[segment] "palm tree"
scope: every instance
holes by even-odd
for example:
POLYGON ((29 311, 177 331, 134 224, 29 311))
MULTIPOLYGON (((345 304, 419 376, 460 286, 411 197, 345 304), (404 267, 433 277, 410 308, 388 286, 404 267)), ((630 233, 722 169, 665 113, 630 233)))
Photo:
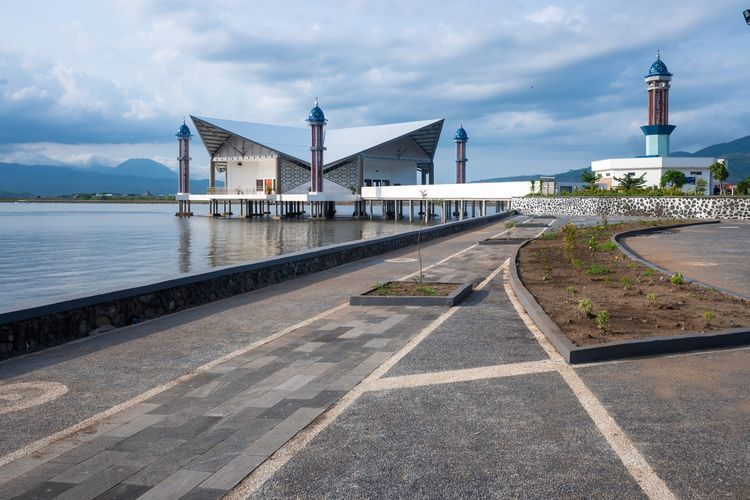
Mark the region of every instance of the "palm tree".
POLYGON ((596 174, 590 170, 586 170, 582 172, 581 177, 582 182, 589 184, 589 189, 593 191, 595 188, 596 182, 602 178, 601 174, 596 174))
POLYGON ((645 177, 645 173, 638 177, 637 177, 628 173, 621 178, 614 176, 614 180, 618 182, 618 189, 625 191, 629 191, 638 189, 643 187, 646 183, 645 177))

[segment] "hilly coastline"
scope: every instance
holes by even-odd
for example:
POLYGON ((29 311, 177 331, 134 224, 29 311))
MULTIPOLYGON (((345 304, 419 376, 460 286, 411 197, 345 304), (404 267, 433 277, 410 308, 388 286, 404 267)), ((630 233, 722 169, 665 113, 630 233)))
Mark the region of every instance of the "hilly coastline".
MULTIPOLYGON (((708 157, 725 158, 728 162, 729 177, 726 182, 733 184, 750 177, 750 135, 730 142, 712 145, 692 153, 681 151, 670 153, 675 157, 708 157)), ((498 177, 472 182, 496 182, 529 181, 533 179, 537 179, 541 176, 554 176, 558 182, 580 182, 582 173, 591 167, 586 167, 556 174, 538 174, 498 177)))
MULTIPOLYGON (((142 195, 148 193, 155 195, 168 195, 175 194, 177 186, 177 174, 165 165, 149 159, 130 159, 115 167, 97 166, 86 168, 78 168, 66 166, 28 165, 0 162, 0 197, 7 198, 30 197, 46 197, 69 196, 77 194, 109 193, 142 195)), ((205 192, 208 186, 208 179, 191 179, 191 191, 198 193, 205 192)))

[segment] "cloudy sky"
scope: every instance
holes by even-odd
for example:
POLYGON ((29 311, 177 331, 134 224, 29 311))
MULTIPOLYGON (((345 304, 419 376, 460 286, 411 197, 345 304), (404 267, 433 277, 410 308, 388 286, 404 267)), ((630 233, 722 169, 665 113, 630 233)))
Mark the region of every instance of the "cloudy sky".
MULTIPOLYGON (((740 14, 750 1, 698 0, 556 1, 317 1, 253 1, 129 0, 98 2, 72 0, 4 2, 0 33, 0 162, 114 165, 130 157, 150 157, 175 168, 176 145, 174 135, 184 116, 192 114, 301 127, 316 95, 333 128, 445 117, 446 124, 436 160, 437 182, 452 181, 453 132, 461 120, 470 135, 468 180, 526 173, 551 173, 586 166, 594 159, 644 154, 644 138, 638 127, 646 121, 644 76, 659 49, 673 76, 670 121, 678 127, 672 136, 673 150, 692 150, 750 135, 750 29, 740 14)), ((193 148, 195 177, 206 177, 208 158, 198 139, 193 148)))

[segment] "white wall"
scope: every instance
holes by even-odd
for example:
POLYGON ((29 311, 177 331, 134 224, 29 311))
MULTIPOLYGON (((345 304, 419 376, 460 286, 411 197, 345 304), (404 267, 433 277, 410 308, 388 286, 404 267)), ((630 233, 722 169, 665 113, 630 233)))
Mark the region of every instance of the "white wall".
POLYGON ((393 200, 407 200, 412 199, 417 200, 422 199, 421 191, 425 191, 428 199, 463 200, 479 200, 508 199, 512 197, 524 196, 530 193, 530 181, 514 182, 482 183, 454 184, 410 185, 379 187, 362 187, 362 198, 371 198, 393 200))
MULTIPOLYGON (((612 186, 618 186, 613 177, 621 178, 629 172, 633 172, 637 178, 645 173, 646 186, 659 186, 663 174, 668 170, 676 170, 682 172, 688 177, 702 178, 709 183, 710 177, 709 166, 717 160, 713 158, 685 157, 645 157, 641 158, 627 158, 602 160, 592 162, 591 167, 593 172, 602 174, 602 180, 612 179, 612 186), (692 171, 700 171, 704 174, 700 176, 692 176, 692 171)), ((682 187, 686 191, 694 189, 694 183, 682 187)))
MULTIPOLYGON (((276 179, 276 158, 265 158, 255 160, 229 161, 227 165, 228 179, 227 187, 229 191, 240 188, 252 191, 256 186, 256 179, 261 178, 265 178, 276 179), (237 164, 242 162, 242 165, 237 164)), ((217 178, 220 179, 222 174, 217 173, 217 178)))
POLYGON ((386 160, 372 159, 364 158, 363 179, 372 179, 389 180, 392 187, 395 184, 409 185, 416 183, 416 161, 408 160, 386 160))

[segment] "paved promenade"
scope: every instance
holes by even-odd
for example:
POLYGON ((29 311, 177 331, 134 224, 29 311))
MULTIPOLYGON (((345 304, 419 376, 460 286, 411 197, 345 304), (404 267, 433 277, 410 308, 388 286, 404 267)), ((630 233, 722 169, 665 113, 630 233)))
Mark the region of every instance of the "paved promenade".
MULTIPOLYGON (((740 349, 574 367, 564 364, 518 305, 506 282, 505 265, 513 247, 506 245, 475 245, 479 240, 505 231, 503 222, 429 243, 422 249, 429 280, 472 281, 476 290, 460 307, 349 307, 345 299, 375 282, 406 277, 416 269, 414 248, 398 251, 40 353, 0 363, 0 427, 3 457, 0 461, 0 498, 90 498, 487 497, 567 497, 640 498, 749 496, 750 473, 750 350, 740 349)), ((519 226, 513 236, 537 234, 542 228, 519 226)), ((519 216, 517 222, 541 223, 519 216)))

